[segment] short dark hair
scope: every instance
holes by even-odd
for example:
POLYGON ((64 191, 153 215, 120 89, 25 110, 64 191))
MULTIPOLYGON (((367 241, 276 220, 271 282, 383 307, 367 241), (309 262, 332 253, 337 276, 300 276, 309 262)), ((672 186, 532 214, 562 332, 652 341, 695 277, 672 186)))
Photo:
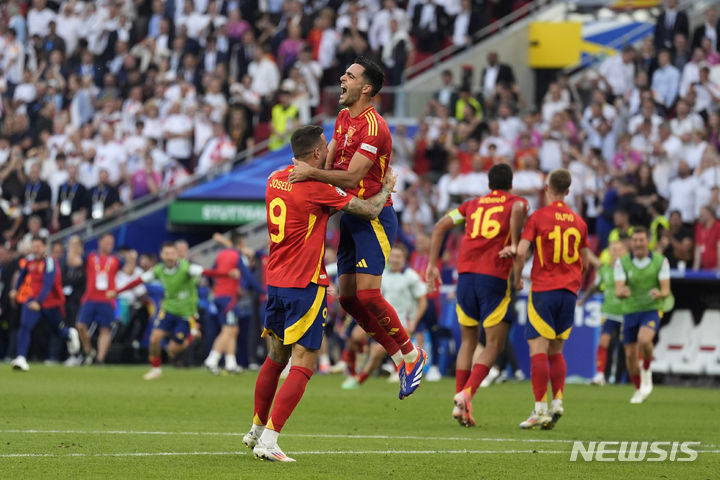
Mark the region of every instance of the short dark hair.
POLYGON ((489 179, 489 186, 491 190, 503 190, 507 191, 512 190, 513 172, 510 166, 504 163, 500 163, 492 166, 489 171, 488 175, 489 179))
POLYGON ((376 62, 365 56, 360 56, 355 59, 354 63, 358 64, 364 68, 363 76, 367 82, 371 85, 372 89, 371 93, 371 97, 374 97, 382 88, 384 81, 384 74, 383 70, 376 62))
POLYGON ((43 245, 47 245, 47 239, 44 237, 36 235, 37 236, 33 236, 32 241, 38 241, 42 243, 43 245))
POLYGON ((161 244, 161 250, 163 249, 173 247, 171 248, 176 248, 175 242, 173 241, 166 241, 161 244))
POLYGON ((648 228, 642 225, 638 225, 633 227, 633 231, 632 235, 638 234, 640 233, 644 234, 648 237, 649 237, 649 233, 648 228))
POLYGON ((294 131, 291 137, 291 147, 296 160, 306 156, 311 153, 318 144, 323 133, 323 128, 316 125, 306 125, 300 127, 294 131))
POLYGON ((572 179, 571 174, 569 170, 560 168, 561 169, 556 169, 550 172, 548 179, 548 184, 550 188, 554 193, 559 194, 565 194, 568 190, 571 184, 572 179))
POLYGON ((235 230, 231 232, 230 239, 233 245, 237 245, 240 241, 244 239, 244 235, 239 232, 235 230))

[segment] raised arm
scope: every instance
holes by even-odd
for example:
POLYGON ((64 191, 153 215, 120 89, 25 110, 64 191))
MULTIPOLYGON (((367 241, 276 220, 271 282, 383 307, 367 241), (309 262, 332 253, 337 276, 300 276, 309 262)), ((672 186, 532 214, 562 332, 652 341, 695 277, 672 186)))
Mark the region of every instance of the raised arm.
POLYGON ((361 153, 356 152, 351 159, 347 170, 320 169, 312 167, 305 162, 299 162, 293 159, 294 167, 289 176, 290 183, 296 183, 311 179, 334 185, 343 188, 355 188, 365 176, 373 164, 372 160, 361 153))
POLYGON ((344 211, 368 220, 376 218, 382 210, 386 203, 388 198, 393 191, 397 177, 392 171, 391 167, 388 167, 381 190, 369 199, 365 200, 354 197, 341 209, 344 211))

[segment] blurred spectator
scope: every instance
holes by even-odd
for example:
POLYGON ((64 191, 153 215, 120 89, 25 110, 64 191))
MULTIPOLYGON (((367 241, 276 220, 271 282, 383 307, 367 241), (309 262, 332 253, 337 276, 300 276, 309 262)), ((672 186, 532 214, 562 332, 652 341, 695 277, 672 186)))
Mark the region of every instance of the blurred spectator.
POLYGON ((623 48, 621 52, 603 61, 598 70, 602 84, 612 97, 619 97, 623 98, 630 94, 634 84, 635 74, 635 67, 634 63, 635 51, 632 46, 628 45, 623 48))
POLYGON ((390 37, 388 41, 383 44, 381 59, 383 64, 388 72, 388 76, 387 81, 390 86, 396 86, 401 84, 403 80, 403 72, 412 62, 414 51, 412 43, 408 33, 405 29, 401 27, 397 19, 393 18, 390 21, 390 37))
POLYGON ((130 182, 131 199, 136 199, 141 198, 149 194, 157 195, 162 184, 162 176, 160 172, 154 168, 153 158, 149 155, 144 157, 144 166, 132 175, 130 182))
POLYGON ((480 82, 483 98, 487 99, 494 96, 497 92, 499 85, 512 90, 517 87, 514 73, 511 66, 499 62, 499 55, 495 52, 489 52, 487 58, 487 64, 481 73, 480 82))
POLYGON ((271 113, 271 134, 268 146, 270 150, 277 150, 289 143, 290 137, 295 128, 299 125, 299 115, 298 108, 290 103, 290 93, 284 90, 279 92, 278 99, 278 104, 273 107, 271 113))
POLYGON ((384 0, 382 9, 374 15, 368 33, 368 39, 370 47, 373 51, 377 53, 385 49, 388 43, 391 43, 392 37, 394 32, 391 29, 391 21, 395 19, 396 23, 395 30, 407 33, 409 27, 407 16, 405 10, 399 8, 394 0, 384 0))
POLYGON ((99 220, 108 217, 121 207, 120 199, 118 190, 110 181, 109 173, 103 169, 99 169, 98 185, 90 189, 88 193, 88 205, 90 213, 92 219, 99 220))
POLYGON ((654 45, 657 50, 664 48, 672 48, 673 44, 673 40, 676 34, 682 34, 687 38, 689 35, 689 24, 687 14, 679 9, 677 0, 665 0, 666 6, 657 18, 654 33, 654 45))
POLYGON ((661 239, 658 243, 658 247, 663 254, 668 258, 671 268, 678 268, 679 262, 684 262, 685 267, 691 265, 694 259, 694 255, 693 251, 694 245, 694 234, 692 230, 683 220, 681 213, 678 210, 670 211, 669 220, 670 227, 663 235, 661 239))
POLYGON ((418 40, 418 48, 420 51, 433 53, 440 50, 445 39, 446 32, 449 32, 449 18, 444 7, 438 4, 433 0, 423 0, 416 4, 413 11, 412 24, 412 33, 418 40))
POLYGON ((653 74, 652 79, 652 89, 654 93, 656 102, 664 108, 665 112, 669 111, 674 106, 677 96, 679 87, 680 75, 678 69, 671 64, 671 60, 670 51, 666 49, 660 51, 658 58, 658 67, 653 74))
POLYGON ((669 210, 678 212, 683 222, 693 224, 697 217, 695 197, 698 187, 698 183, 697 178, 691 175, 692 171, 687 161, 679 160, 677 168, 677 178, 671 181, 669 188, 670 189, 669 196, 670 201, 669 210))
POLYGON ((718 267, 718 262, 720 247, 720 222, 717 221, 715 211, 709 206, 703 206, 700 211, 698 222, 695 228, 695 253, 692 270, 702 269, 707 270, 716 270, 718 267))
POLYGON ((203 174, 215 166, 220 165, 232 159, 236 153, 236 149, 235 145, 225 131, 221 123, 216 121, 212 125, 213 130, 211 139, 206 144, 200 155, 196 172, 199 174, 203 174))
POLYGON ((457 90, 453 82, 453 76, 451 70, 443 70, 441 77, 442 85, 440 89, 435 93, 434 98, 436 100, 445 107, 450 110, 455 107, 458 97, 457 90))
POLYGON ((50 219, 52 193, 49 185, 44 181, 40 177, 41 166, 39 162, 34 162, 30 167, 28 175, 28 179, 24 189, 23 206, 23 214, 26 220, 32 215, 38 216, 43 226, 49 225, 50 219))
POLYGON ((694 31, 692 38, 692 49, 700 48, 703 38, 707 38, 710 40, 713 50, 717 51, 720 28, 720 24, 717 18, 717 11, 714 5, 707 6, 705 13, 705 20, 704 24, 697 26, 694 31))
POLYGON ((54 230, 65 229, 72 225, 73 214, 80 213, 86 218, 87 212, 87 191, 85 187, 79 183, 77 178, 78 172, 77 166, 73 165, 69 165, 67 169, 68 176, 67 181, 60 186, 58 190, 53 211, 53 219, 52 226, 54 230))

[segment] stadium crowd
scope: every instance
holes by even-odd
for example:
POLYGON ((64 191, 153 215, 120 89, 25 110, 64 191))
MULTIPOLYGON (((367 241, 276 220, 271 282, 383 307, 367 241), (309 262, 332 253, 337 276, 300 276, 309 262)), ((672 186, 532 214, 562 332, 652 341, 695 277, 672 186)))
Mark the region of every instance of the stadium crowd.
MULTIPOLYGON (((322 86, 336 84, 342 68, 358 54, 368 53, 383 61, 389 84, 398 79, 396 68, 452 42, 461 46, 478 27, 525 2, 299 2, 170 1, 27 3, 10 0, 2 6, 0 169, 2 192, 0 227, 8 243, 0 247, 3 284, 11 286, 14 262, 27 251, 32 238, 92 218, 99 219, 133 199, 162 191, 233 157, 248 146, 269 137, 271 150, 286 143, 294 125, 307 122, 320 107, 322 86)), ((563 73, 550 85, 540 104, 534 105, 521 95, 511 67, 491 52, 477 82, 463 83, 443 71, 444 85, 428 105, 413 136, 400 124, 393 135, 393 166, 399 177, 393 200, 402 224, 399 240, 410 249, 408 264, 422 276, 427 266, 428 233, 437 219, 465 198, 487 193, 487 171, 494 163, 510 163, 515 171, 513 191, 527 199, 532 211, 541 206, 546 173, 563 166, 574 174, 568 204, 589 222, 593 248, 600 253, 610 240, 628 237, 634 224, 650 227, 652 248, 663 251, 676 269, 718 269, 720 194, 720 86, 719 25, 715 8, 708 8, 705 23, 690 30, 686 15, 670 0, 654 31, 637 49, 629 46, 586 72, 575 85, 563 73)), ((83 268, 83 257, 71 243, 53 245, 54 254, 62 263, 66 288, 83 268)), ((461 232, 453 232, 446 244, 443 269, 453 272, 461 232)), ((0 348, 7 346, 12 304, 5 288, 2 295, 4 338, 0 348)), ((140 254, 140 266, 147 271, 155 254, 140 254)), ((329 246, 337 245, 337 229, 329 229, 329 246)), ((429 313, 439 315, 437 301, 428 304, 429 313)))

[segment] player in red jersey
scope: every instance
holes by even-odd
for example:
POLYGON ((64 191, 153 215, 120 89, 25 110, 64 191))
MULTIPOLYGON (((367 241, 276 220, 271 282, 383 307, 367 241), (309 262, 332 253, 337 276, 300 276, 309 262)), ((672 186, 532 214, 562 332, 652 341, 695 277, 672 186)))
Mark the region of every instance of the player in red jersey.
MULTIPOLYGON (((322 342, 324 322, 327 315, 326 292, 329 281, 324 262, 325 239, 328 219, 335 208, 368 219, 377 218, 394 187, 395 177, 390 174, 384 179, 380 191, 367 200, 362 200, 326 183, 311 181, 293 184, 289 182, 290 172, 296 167, 290 166, 269 177, 266 191, 267 219, 270 241, 270 249, 267 270, 268 296, 263 336, 269 336, 268 356, 261 369, 256 382, 253 422, 250 432, 243 438, 243 443, 252 448, 256 457, 272 461, 292 462, 277 445, 277 438, 283 426, 302 396, 316 365, 317 354, 322 342), (292 353, 293 361, 289 374, 276 395, 278 380, 292 353)), ((327 144, 321 126, 304 126, 295 131, 291 138, 291 146, 298 165, 306 162, 315 167, 321 167, 327 156, 327 144)))
MULTIPOLYGON (((400 400, 413 393, 420 383, 428 354, 414 346, 394 309, 381 294, 382 274, 397 231, 397 216, 389 200, 376 220, 369 221, 350 215, 342 215, 340 222, 340 239, 338 251, 338 268, 341 305, 373 339, 384 347, 397 366, 400 379, 400 400)), ((376 63, 364 57, 358 57, 340 79, 341 87, 340 104, 346 107, 338 114, 324 167, 315 168, 300 163, 290 176, 291 184, 311 179, 332 184, 344 189, 361 199, 369 197, 379 192, 389 164, 392 148, 392 139, 386 123, 372 105, 372 99, 381 89, 384 79, 383 71, 376 63)))
POLYGON ((103 364, 111 342, 110 328, 115 316, 115 300, 107 298, 107 292, 116 290, 115 285, 115 278, 122 265, 120 259, 112 254, 116 240, 111 233, 105 233, 98 239, 98 251, 90 253, 86 259, 86 288, 83 296, 77 324, 84 352, 86 365, 92 364, 96 360, 103 364), (93 350, 88 330, 93 323, 97 324, 99 331, 97 343, 97 351, 93 350))
POLYGON ((20 327, 17 334, 17 356, 11 363, 12 369, 20 371, 29 371, 29 366, 26 359, 30 343, 32 330, 41 318, 46 320, 58 335, 67 339, 68 350, 71 355, 75 355, 79 351, 80 345, 78 333, 74 328, 64 326, 64 311, 65 299, 62 289, 61 273, 57 263, 52 257, 46 255, 47 246, 46 240, 40 237, 35 237, 32 242, 30 255, 20 261, 20 270, 15 289, 10 291, 10 298, 14 298, 22 306, 20 327))
POLYGON ((509 313, 510 295, 510 275, 513 264, 512 256, 516 252, 528 206, 526 199, 511 194, 513 175, 512 169, 506 164, 493 165, 489 172, 489 182, 490 194, 467 201, 438 221, 433 231, 426 278, 431 288, 435 288, 440 274, 436 265, 445 233, 458 224, 465 223, 465 234, 462 240, 458 261, 457 312, 462 334, 462 341, 456 361, 456 393, 454 397, 453 417, 463 426, 474 426, 471 401, 478 388, 504 347, 511 320, 509 313), (472 365, 473 355, 479 339, 481 325, 486 335, 486 345, 476 364, 472 365))
MULTIPOLYGON (((242 328, 241 342, 247 343, 247 329, 251 314, 248 308, 241 308, 239 304, 239 292, 243 293, 240 300, 244 305, 248 304, 242 298, 249 300, 245 293, 249 290, 265 293, 264 289, 259 285, 243 260, 241 250, 244 243, 243 237, 238 232, 233 232, 228 247, 218 253, 213 270, 204 273, 216 277, 212 293, 213 299, 221 325, 221 331, 215 339, 211 350, 203 365, 214 374, 220 374, 219 362, 223 354, 225 359, 225 371, 229 373, 240 373, 244 369, 237 364, 236 349, 239 334, 242 328)), ((226 238, 221 236, 223 243, 227 242, 226 238)), ((245 349, 242 353, 247 357, 245 349)))
POLYGON ((562 351, 564 342, 569 336, 573 324, 578 292, 584 267, 590 262, 598 263, 589 248, 587 226, 580 216, 565 205, 564 200, 571 184, 571 173, 565 169, 556 169, 549 174, 545 192, 547 205, 533 213, 525 225, 518 247, 514 267, 515 287, 521 290, 523 286, 521 272, 531 244, 535 247, 531 278, 531 289, 528 305, 528 322, 526 329, 531 361, 531 377, 535 400, 535 407, 530 417, 519 425, 522 429, 531 429, 539 426, 545 429, 552 429, 564 412, 562 403, 566 370, 566 366, 562 351), (548 381, 551 382, 553 394, 552 406, 548 411, 547 398, 548 381))

